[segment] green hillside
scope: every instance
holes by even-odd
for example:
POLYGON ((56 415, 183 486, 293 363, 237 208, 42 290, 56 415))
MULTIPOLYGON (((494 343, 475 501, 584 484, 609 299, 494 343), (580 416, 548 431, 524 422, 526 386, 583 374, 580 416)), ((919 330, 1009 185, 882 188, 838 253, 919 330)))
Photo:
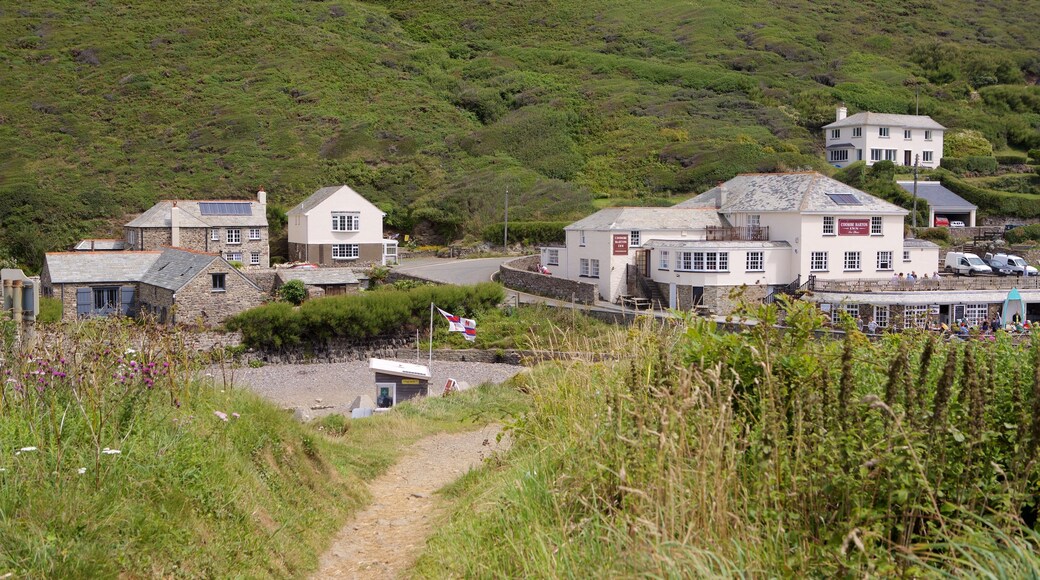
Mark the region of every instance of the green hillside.
POLYGON ((589 212, 595 197, 637 198, 689 194, 740 171, 824 167, 819 130, 842 100, 856 111, 913 112, 915 91, 920 88, 920 110, 948 126, 980 129, 999 149, 1040 147, 1040 35, 1035 34, 1040 4, 1025 0, 993 4, 931 0, 850 2, 621 0, 417 0, 376 2, 263 0, 239 2, 141 0, 137 2, 37 0, 0 8, 0 238, 16 258, 35 266, 42 251, 63 246, 79 236, 113 233, 120 222, 161 198, 239 198, 264 185, 274 202, 289 207, 322 185, 348 182, 389 211, 390 225, 407 231, 422 223, 449 237, 476 231, 496 219, 507 187, 515 219, 564 220, 589 212))

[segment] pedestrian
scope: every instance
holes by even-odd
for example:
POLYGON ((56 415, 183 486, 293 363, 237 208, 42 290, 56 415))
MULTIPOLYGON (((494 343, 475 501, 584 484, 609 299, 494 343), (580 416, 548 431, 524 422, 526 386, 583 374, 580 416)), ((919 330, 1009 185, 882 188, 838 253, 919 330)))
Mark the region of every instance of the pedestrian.
POLYGON ((870 318, 867 326, 869 334, 876 334, 878 327, 878 323, 872 318, 870 318))

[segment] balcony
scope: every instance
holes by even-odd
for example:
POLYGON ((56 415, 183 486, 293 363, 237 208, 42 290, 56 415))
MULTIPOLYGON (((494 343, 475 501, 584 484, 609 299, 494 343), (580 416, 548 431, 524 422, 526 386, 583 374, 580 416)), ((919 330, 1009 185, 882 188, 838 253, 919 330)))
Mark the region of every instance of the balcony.
POLYGON ((768 226, 740 226, 736 227, 718 226, 707 226, 706 231, 706 241, 769 241, 769 230, 768 226))

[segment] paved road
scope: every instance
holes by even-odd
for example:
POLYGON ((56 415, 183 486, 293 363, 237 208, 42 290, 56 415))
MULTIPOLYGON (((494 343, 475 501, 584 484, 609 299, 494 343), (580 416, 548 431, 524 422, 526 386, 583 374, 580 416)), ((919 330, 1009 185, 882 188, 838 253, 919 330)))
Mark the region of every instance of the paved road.
POLYGON ((401 264, 393 270, 437 282, 457 284, 474 284, 491 280, 491 275, 499 270, 500 264, 517 257, 507 257, 472 259, 422 258, 402 260, 401 264))

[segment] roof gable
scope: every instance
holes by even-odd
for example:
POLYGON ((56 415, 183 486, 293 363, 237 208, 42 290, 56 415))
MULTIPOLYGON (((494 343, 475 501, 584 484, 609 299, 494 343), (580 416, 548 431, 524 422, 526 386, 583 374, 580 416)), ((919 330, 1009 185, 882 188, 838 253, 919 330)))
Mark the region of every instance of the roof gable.
POLYGON ((885 126, 914 129, 946 130, 946 128, 928 116, 922 115, 910 115, 866 112, 860 112, 824 126, 824 129, 860 126, 885 126))
POLYGON ((222 258, 214 254, 201 253, 172 248, 167 248, 145 273, 140 281, 147 284, 174 291, 179 290, 215 261, 222 258))
POLYGON ((370 201, 347 185, 338 185, 321 188, 306 199, 289 210, 288 215, 306 214, 328 200, 336 197, 338 202, 351 209, 376 211, 383 215, 382 211, 370 201))
POLYGON ((157 251, 75 251, 73 252, 58 252, 45 254, 45 268, 48 272, 51 283, 57 284, 137 282, 159 257, 161 253, 157 251))

